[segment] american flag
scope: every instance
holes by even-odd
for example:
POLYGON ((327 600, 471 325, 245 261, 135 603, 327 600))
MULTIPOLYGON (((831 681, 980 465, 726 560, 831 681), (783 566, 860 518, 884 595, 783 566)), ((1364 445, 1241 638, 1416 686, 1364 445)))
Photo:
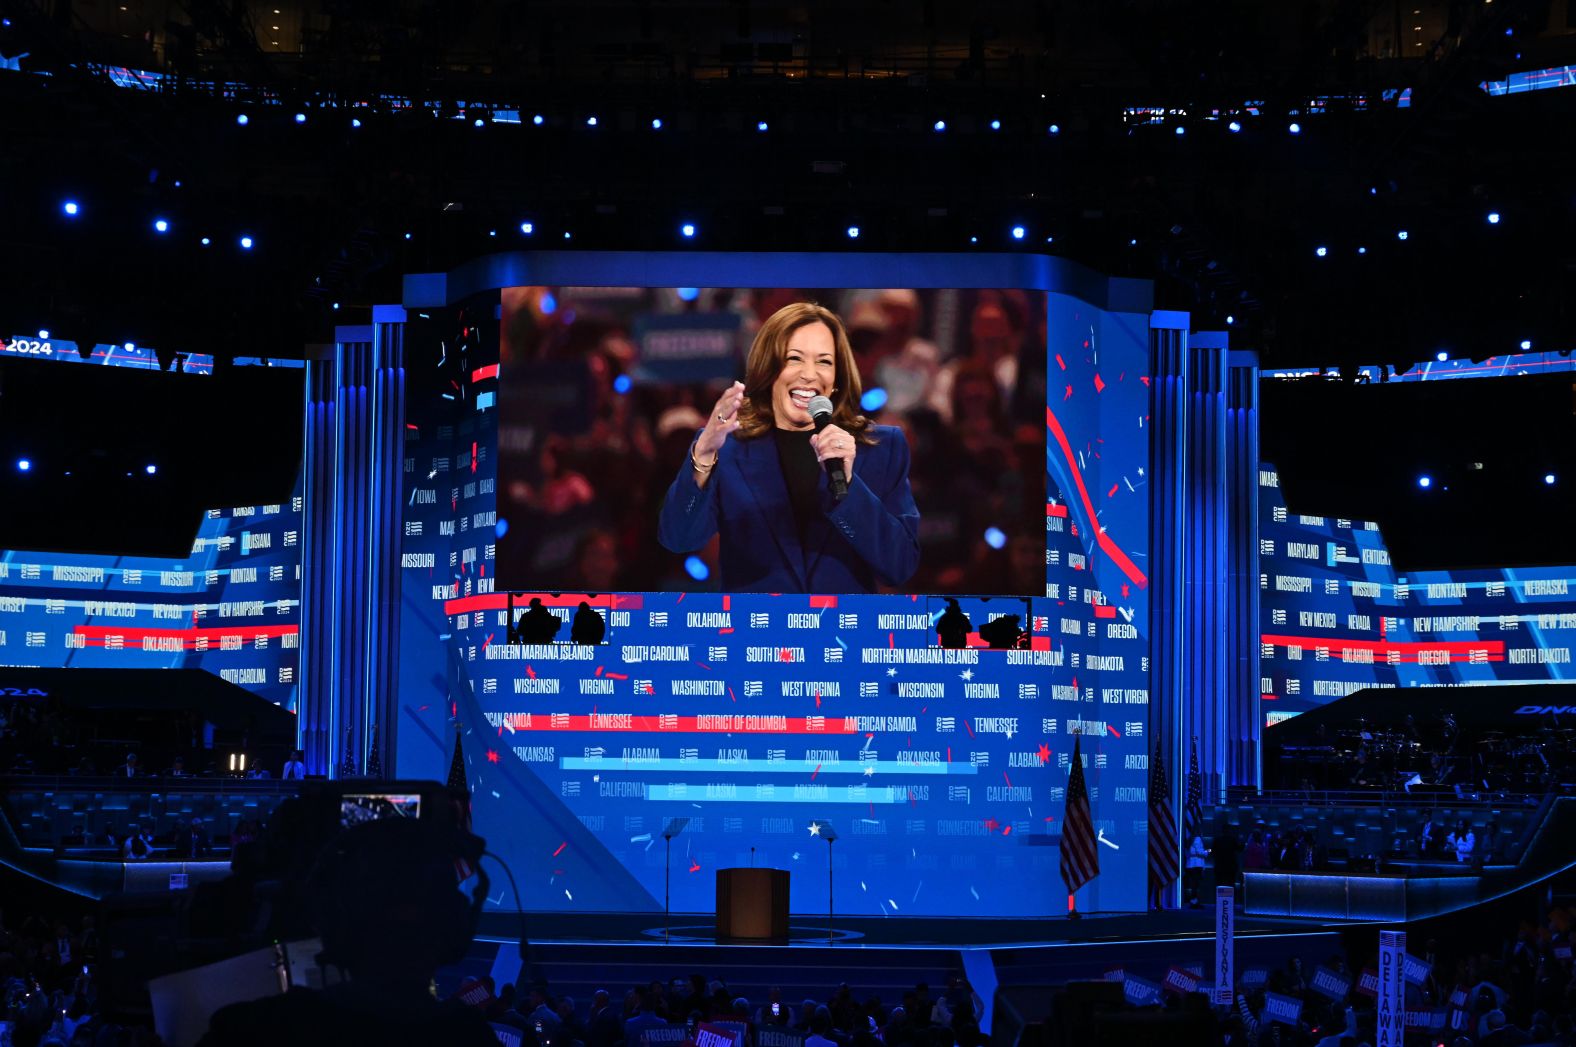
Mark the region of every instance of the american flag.
POLYGON ((1148 842, 1150 894, 1152 898, 1177 878, 1179 872, 1178 841, 1167 776, 1160 745, 1157 740, 1152 764, 1149 794, 1149 827, 1148 842))
POLYGON ((1201 806, 1203 790, 1198 755, 1197 738, 1192 743, 1186 802, 1184 810, 1184 839, 1191 841, 1194 835, 1203 833, 1203 816, 1201 806))
POLYGON ((1075 749, 1071 760, 1060 846, 1060 872, 1070 895, 1099 873, 1098 850, 1081 756, 1081 736, 1075 738, 1075 749))
MULTIPOLYGON (((463 832, 468 833, 472 831, 471 799, 466 774, 462 745, 462 729, 457 729, 449 776, 447 784, 449 789, 457 827, 463 832)), ((461 881, 467 880, 476 873, 476 869, 466 857, 456 856, 454 863, 457 879, 461 881)))

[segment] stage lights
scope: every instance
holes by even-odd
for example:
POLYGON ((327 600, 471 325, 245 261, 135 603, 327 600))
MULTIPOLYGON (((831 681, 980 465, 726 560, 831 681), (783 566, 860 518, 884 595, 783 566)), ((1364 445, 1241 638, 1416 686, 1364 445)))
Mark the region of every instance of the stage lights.
POLYGON ((545 123, 545 119, 543 115, 538 113, 533 116, 532 121, 534 126, 541 126, 545 123))
POLYGON ((1436 361, 1441 362, 1447 362, 1449 358, 1449 354, 1445 350, 1441 350, 1436 353, 1436 361))
POLYGON ((62 203, 62 210, 65 215, 69 217, 75 217, 79 215, 80 211, 80 206, 75 200, 67 200, 62 203))
POLYGON ((1186 134, 1186 128, 1182 125, 1177 125, 1174 130, 1174 134, 1178 136, 1182 136, 1186 134))
POLYGON ((1242 125, 1237 120, 1231 120, 1228 125, 1228 131, 1232 133, 1239 133, 1242 129, 1242 125))
POLYGON ((612 384, 615 392, 621 395, 626 395, 632 390, 632 380, 630 376, 626 374, 621 374, 616 376, 612 384))
POLYGON ((999 119, 993 119, 990 124, 990 129, 994 131, 1000 131, 1002 124, 999 119))
POLYGON ((709 576, 709 569, 705 562, 698 556, 692 555, 685 559, 685 569, 691 578, 698 581, 705 581, 709 576))
POLYGON ((157 465, 151 463, 145 466, 145 473, 148 475, 157 475, 157 465))
POLYGON ((759 132, 763 133, 769 131, 769 125, 767 121, 762 120, 757 122, 756 129, 759 132))
POLYGON ((26 458, 17 459, 16 466, 17 470, 21 472, 27 472, 31 470, 32 464, 30 460, 26 458))
POLYGON ((1011 235, 1013 239, 1022 241, 1026 234, 1025 226, 1017 225, 1011 228, 1011 235))
POLYGON ((685 223, 680 228, 680 232, 683 237, 687 239, 692 239, 696 234, 696 226, 691 223, 685 223))
POLYGON ((201 238, 200 242, 203 247, 209 246, 212 242, 210 238, 205 236, 201 238))
POLYGON ((169 224, 167 220, 162 218, 156 218, 152 224, 154 231, 160 234, 164 234, 168 232, 169 228, 169 224))
POLYGON ((653 118, 651 121, 651 128, 654 130, 661 130, 663 127, 663 121, 659 118, 653 118))
POLYGON ((251 250, 254 246, 254 241, 252 237, 244 235, 239 238, 239 246, 244 250, 251 250))
POLYGON ((50 331, 47 329, 40 329, 38 332, 38 338, 42 340, 47 340, 50 336, 50 331))
POLYGON ((528 222, 522 222, 519 227, 521 234, 528 236, 534 234, 534 223, 528 222))
POLYGON ((566 230, 563 234, 563 239, 567 241, 568 240, 572 239, 572 233, 566 230))
POLYGON ((484 118, 478 117, 473 122, 473 126, 478 129, 485 127, 486 122, 484 118))
POLYGON ((1367 248, 1364 246, 1359 246, 1357 249, 1357 254, 1361 256, 1367 254, 1367 248))
POLYGON ((1321 245, 1315 248, 1315 253, 1317 257, 1322 258, 1326 257, 1328 253, 1328 250, 1326 246, 1321 245))
POLYGON ((412 240, 413 234, 408 231, 403 234, 403 239, 407 241, 412 240))
POLYGON ((1228 314, 1225 318, 1225 323, 1229 326, 1234 325, 1235 319, 1234 315, 1228 314))
POLYGON ((999 527, 991 526, 984 533, 984 540, 989 547, 993 549, 999 550, 1005 547, 1007 540, 1005 533, 999 527))
POLYGON ((338 311, 341 307, 340 303, 336 301, 331 304, 331 309, 334 311, 338 311))
POLYGON ((1523 339, 1519 344, 1519 348, 1523 351, 1531 351, 1533 343, 1527 339, 1523 339))
POLYGON ((299 125, 305 124, 307 120, 307 115, 303 112, 297 112, 294 116, 294 122, 299 125))
POLYGON ((861 408, 866 411, 876 411, 885 406, 889 398, 887 391, 880 387, 873 387, 864 391, 861 397, 861 408))
POLYGON ((1397 233, 1397 239, 1400 241, 1407 241, 1409 237, 1409 234, 1407 230, 1399 230, 1397 233))
POLYGON ((1055 136, 1059 134, 1061 130, 1058 124, 1052 123, 1048 128, 1048 134, 1055 136))
POLYGON ((676 289, 677 296, 681 301, 688 302, 692 302, 698 299, 700 293, 699 288, 691 287, 681 287, 676 289))
POLYGON ((358 129, 362 126, 362 122, 357 118, 353 118, 351 121, 351 127, 354 129, 358 129))
POLYGON ((587 117, 586 124, 589 127, 597 127, 599 122, 595 114, 587 117))
POLYGON ((860 235, 860 227, 856 225, 847 226, 846 234, 849 239, 858 239, 860 235))
POLYGON ((136 351, 136 346, 134 342, 126 341, 128 342, 123 343, 123 350, 128 353, 136 351))
POLYGON ((1417 484, 1420 488, 1427 489, 1432 486, 1432 480, 1430 476, 1424 473, 1417 478, 1417 484))
POLYGON ((1486 219, 1489 225, 1496 225, 1500 223, 1501 219, 1501 214, 1496 211, 1492 211, 1487 214, 1486 219))
POLYGON ((244 113, 236 115, 236 121, 235 121, 238 126, 247 126, 249 123, 249 116, 244 113))
POLYGON ((510 527, 509 522, 501 516, 497 518, 495 525, 495 536, 502 539, 508 532, 510 527))
POLYGON ((1288 132, 1293 135, 1299 135, 1302 129, 1300 123, 1294 121, 1288 125, 1288 132))
POLYGON ((1543 482, 1547 485, 1551 486, 1555 484, 1557 480, 1556 474, 1551 473, 1546 473, 1543 478, 1543 482))
POLYGON ((945 121, 938 119, 933 123, 933 130, 938 133, 942 133, 945 132, 947 126, 945 121))

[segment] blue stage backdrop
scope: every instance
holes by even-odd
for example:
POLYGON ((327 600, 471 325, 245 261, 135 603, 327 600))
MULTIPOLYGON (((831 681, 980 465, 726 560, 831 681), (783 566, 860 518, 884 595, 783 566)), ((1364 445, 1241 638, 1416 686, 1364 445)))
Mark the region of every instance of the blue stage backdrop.
MULTIPOLYGON (((299 645, 302 493, 298 479, 290 502, 208 509, 201 516, 189 556, 180 559, 0 549, 0 665, 33 667, 194 668, 207 670, 294 712, 299 645)), ((0 343, 1 352, 32 361, 141 370, 161 370, 157 353, 146 346, 99 344, 84 355, 75 342, 12 336, 0 343)), ((180 352, 168 357, 185 374, 212 374, 212 355, 180 352)), ((107 519, 137 511, 135 504, 105 506, 107 519)), ((300 367, 300 361, 268 360, 269 365, 300 367)), ((262 360, 240 360, 238 364, 263 364, 262 360)))
POLYGON ((214 509, 204 513, 190 556, 182 559, 0 550, 0 664, 19 666, 106 668, 201 668, 294 712, 299 639, 300 549, 300 493, 290 503, 214 509))
POLYGON ((1571 679, 1571 650, 1576 641, 1576 566, 1407 572, 1393 564, 1375 523, 1291 513, 1275 466, 1267 464, 1260 471, 1262 693, 1268 725, 1365 688, 1565 681, 1571 679))
POLYGON ((829 859, 835 867, 835 910, 848 916, 1033 917, 1065 913, 1058 847, 1073 734, 1081 731, 1102 873, 1077 896, 1081 910, 1141 910, 1145 898, 1149 612, 1147 600, 1148 317, 1106 312, 1066 295, 1048 294, 1044 579, 1007 596, 958 598, 975 627, 1011 613, 1033 629, 1025 650, 940 649, 933 626, 946 598, 921 594, 515 593, 517 612, 534 595, 565 622, 554 644, 508 643, 506 594, 496 590, 498 420, 500 295, 494 291, 446 309, 412 310, 405 335, 408 383, 398 759, 401 776, 445 778, 458 741, 478 829, 514 869, 522 897, 494 876, 494 909, 660 912, 664 903, 665 830, 672 830, 672 910, 712 913, 716 869, 752 863, 792 870, 792 912, 802 920, 827 911, 829 859), (569 644, 570 618, 584 600, 608 620, 603 644, 569 644))

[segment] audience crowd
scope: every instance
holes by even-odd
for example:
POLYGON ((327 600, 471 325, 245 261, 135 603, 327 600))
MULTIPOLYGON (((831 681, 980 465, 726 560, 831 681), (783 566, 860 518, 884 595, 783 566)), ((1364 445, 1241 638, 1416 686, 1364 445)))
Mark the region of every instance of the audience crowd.
MULTIPOLYGON (((922 983, 889 1000, 841 984, 823 998, 788 999, 780 988, 746 997, 717 978, 698 974, 616 991, 600 989, 581 1002, 544 984, 494 987, 489 978, 463 983, 454 996, 475 1000, 489 1021, 535 1047, 638 1047, 692 1043, 701 1024, 740 1037, 741 1047, 951 1047, 980 1047, 990 1039, 980 1031, 987 1004, 961 975, 938 991, 922 983), (683 1028, 679 1041, 642 1030, 683 1028)), ((1428 973, 1408 986, 1407 1006, 1429 1043, 1455 1047, 1576 1047, 1576 975, 1571 956, 1576 907, 1557 906, 1538 921, 1524 920, 1495 940, 1425 941, 1411 950, 1428 973)), ((108 1021, 99 1013, 96 977, 102 959, 93 917, 84 917, 74 926, 31 913, 16 920, 0 911, 0 1042, 9 1047, 155 1047, 160 1042, 146 1023, 108 1021)), ((1376 999, 1363 977, 1377 965, 1373 952, 1366 956, 1297 957, 1276 969, 1240 968, 1236 1004, 1215 1010, 1210 1042, 1235 1047, 1369 1047, 1376 1042, 1376 999)), ((1189 995, 1161 989, 1149 1004, 1127 1003, 1127 1011, 1203 1010, 1189 995)), ((1163 971, 1126 972, 1159 985, 1163 971)), ((1113 977, 1112 972, 1090 971, 1089 978, 1113 977)))
POLYGON ((1433 719, 1408 715, 1396 723, 1364 719, 1341 726, 1320 725, 1307 733, 1288 732, 1266 762, 1267 785, 1276 789, 1308 791, 1377 790, 1404 792, 1426 789, 1478 794, 1542 793, 1576 779, 1576 730, 1555 722, 1526 726, 1531 729, 1512 731, 1460 727, 1449 713, 1433 719))

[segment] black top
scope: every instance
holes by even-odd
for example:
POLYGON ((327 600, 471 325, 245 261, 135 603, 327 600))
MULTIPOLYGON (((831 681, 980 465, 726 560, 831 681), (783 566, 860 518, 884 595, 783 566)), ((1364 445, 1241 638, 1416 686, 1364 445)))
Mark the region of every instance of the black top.
POLYGON ((810 521, 823 514, 817 489, 822 468, 809 441, 815 430, 787 430, 775 427, 773 431, 783 476, 793 510, 799 535, 803 538, 807 532, 810 521))

